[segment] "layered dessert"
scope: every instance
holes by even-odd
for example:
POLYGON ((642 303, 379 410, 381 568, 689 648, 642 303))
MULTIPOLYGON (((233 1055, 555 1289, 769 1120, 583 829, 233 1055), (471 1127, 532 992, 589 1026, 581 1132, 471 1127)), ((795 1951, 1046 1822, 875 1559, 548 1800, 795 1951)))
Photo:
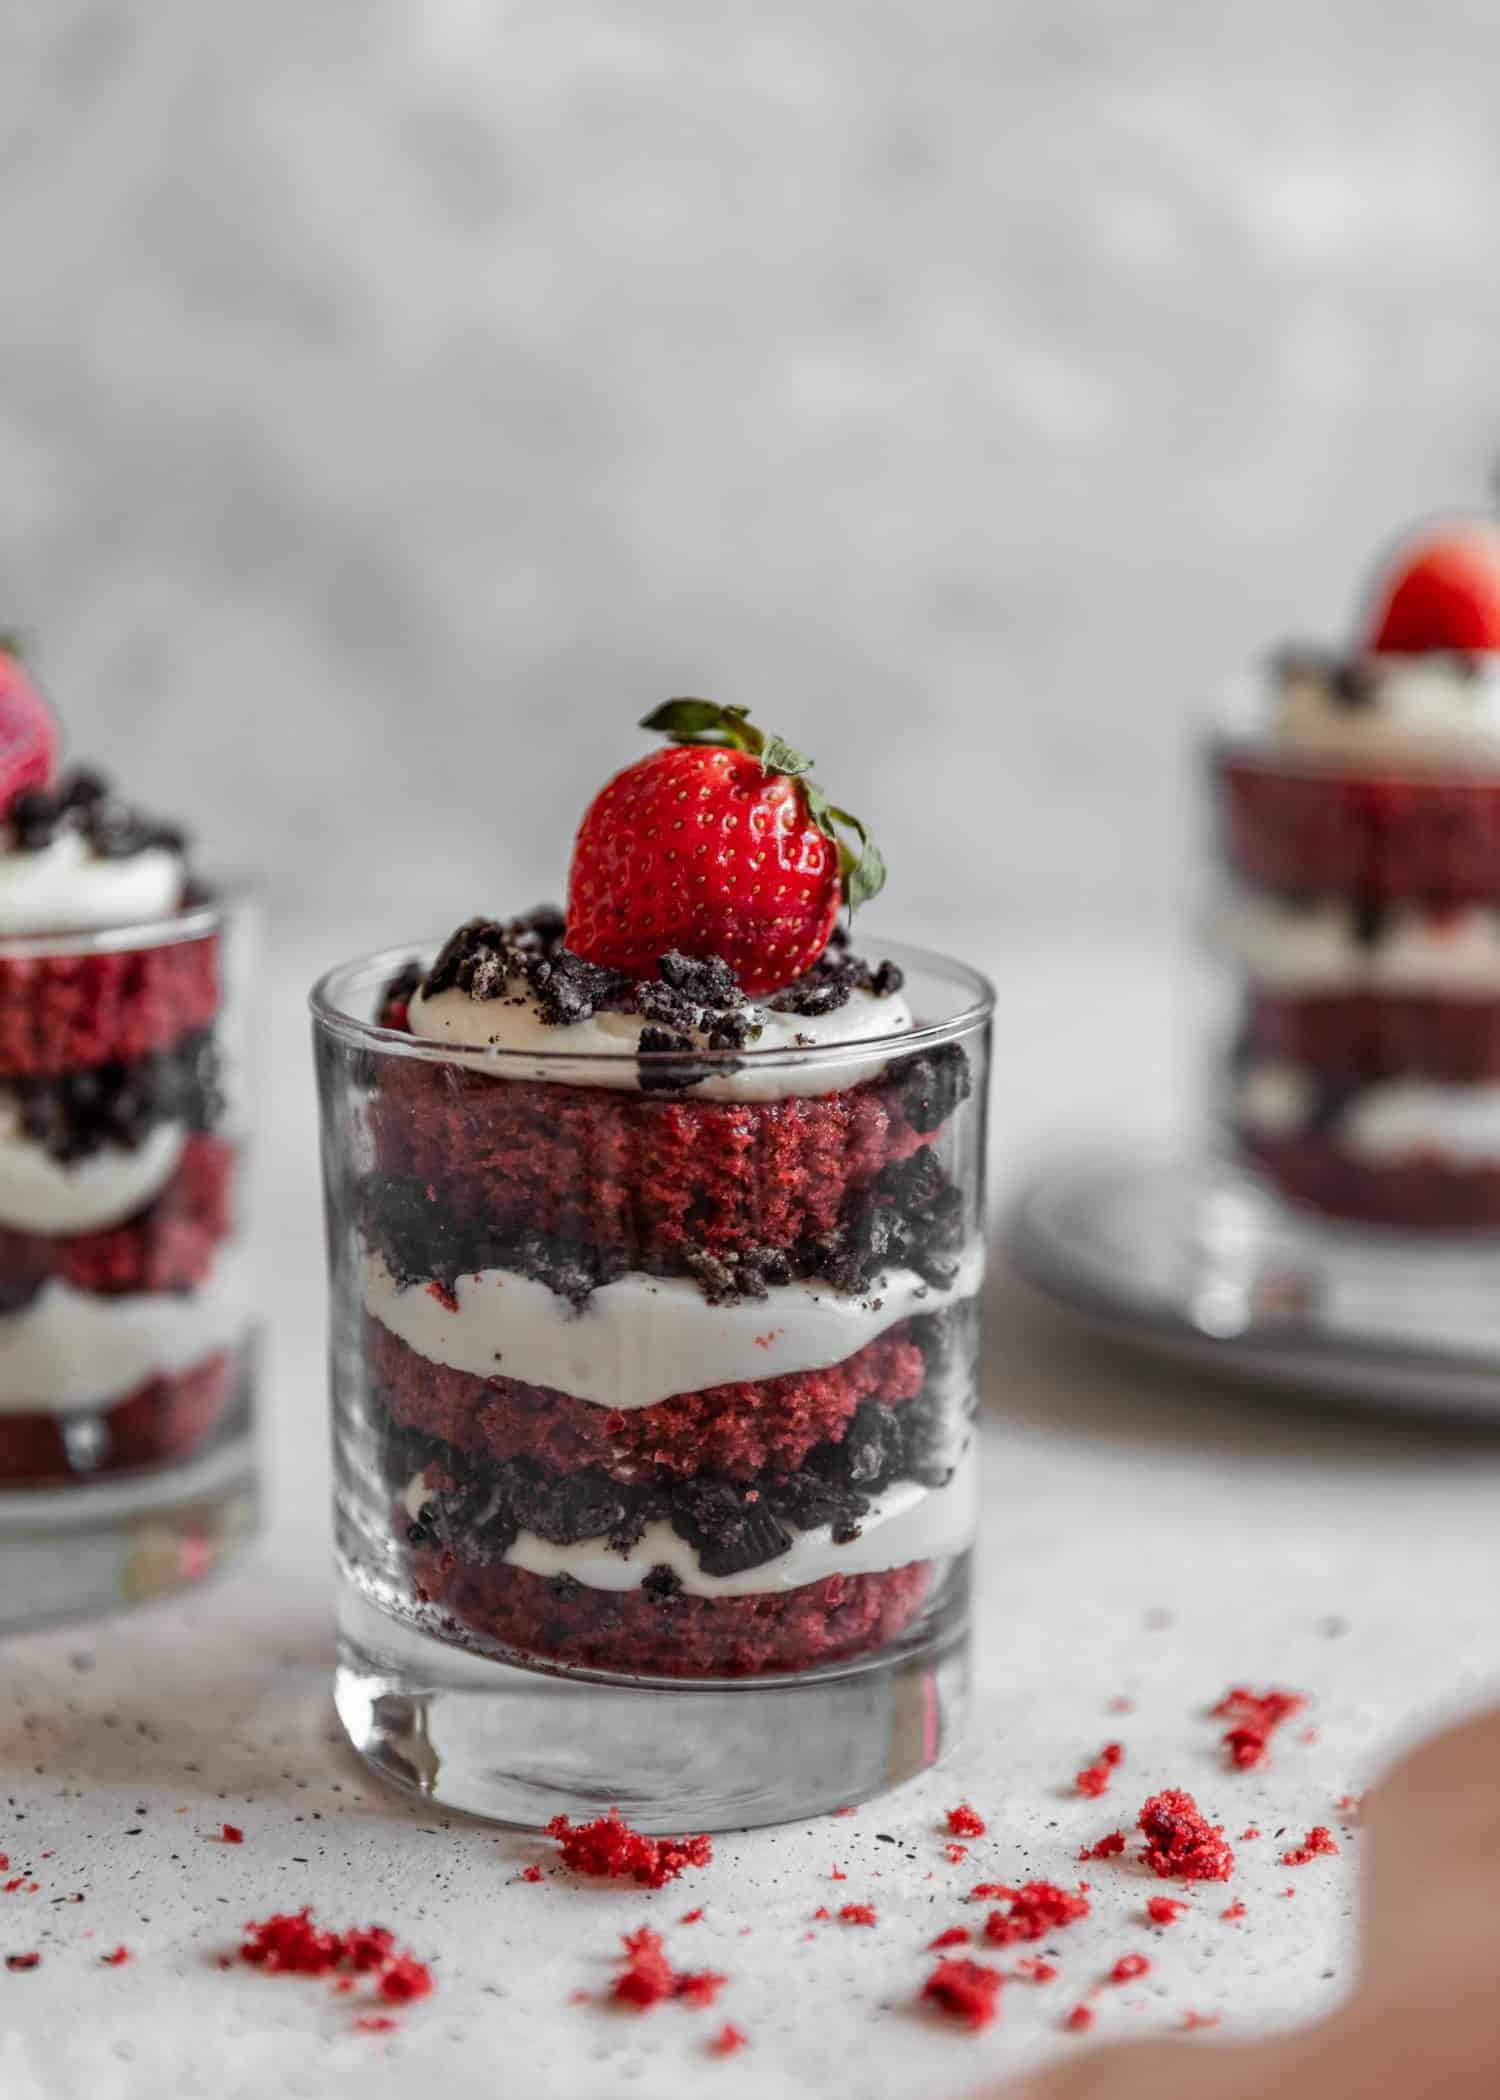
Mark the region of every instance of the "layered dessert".
POLYGON ((97 771, 59 768, 56 725, 13 648, 0 646, 0 1486, 11 1488, 82 1482, 179 1461, 201 1450, 232 1418, 239 1396, 238 1350, 244 1311, 232 1261, 238 1150, 227 1124, 221 1065, 221 950, 219 914, 191 874, 184 834, 122 803, 97 771))
POLYGON ((1220 744, 1214 756, 1229 887, 1216 920, 1216 939, 1241 988, 1239 1037, 1226 1076, 1226 1113, 1239 1152, 1280 1194, 1332 1217, 1421 1231, 1500 1227, 1500 527, 1476 522, 1438 529, 1403 550, 1378 584, 1360 640, 1346 653, 1291 650, 1278 658, 1253 722, 1220 744))
POLYGON ((343 1527, 352 1573, 441 1637, 527 1661, 656 1678, 802 1671, 878 1651, 960 1596, 975 1513, 972 1432, 981 1254, 978 1081, 984 1026, 926 1028, 895 962, 857 954, 836 917, 877 889, 884 869, 857 825, 829 807, 796 754, 728 709, 673 703, 647 720, 675 739, 611 781, 584 816, 565 911, 471 921, 383 988, 380 1041, 323 1084, 356 1088, 347 1160, 329 1179, 336 1262, 345 1260, 358 1368, 352 1429, 380 1486, 343 1527))

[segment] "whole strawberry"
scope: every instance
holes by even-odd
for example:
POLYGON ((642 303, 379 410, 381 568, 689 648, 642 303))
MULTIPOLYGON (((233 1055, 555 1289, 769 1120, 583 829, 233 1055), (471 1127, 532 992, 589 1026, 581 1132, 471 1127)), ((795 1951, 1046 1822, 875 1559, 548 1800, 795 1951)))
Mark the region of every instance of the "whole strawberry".
POLYGON ((1420 654, 1434 651, 1479 652, 1500 651, 1500 529, 1486 521, 1469 520, 1443 527, 1407 547, 1380 585, 1366 643, 1367 649, 1383 654, 1420 654))
POLYGON ((17 796, 27 790, 45 787, 53 775, 58 753, 58 739, 55 721, 28 674, 14 637, 0 634, 0 817, 8 813, 17 796))
POLYGON ((809 776, 811 761, 750 723, 747 709, 687 698, 667 701, 639 725, 668 734, 672 743, 618 773, 591 803, 578 832, 569 878, 566 941, 574 953, 639 977, 651 976, 667 951, 724 958, 750 996, 766 994, 806 972, 826 947, 842 901, 853 907, 877 894, 885 879, 884 863, 859 820, 832 806, 809 776))

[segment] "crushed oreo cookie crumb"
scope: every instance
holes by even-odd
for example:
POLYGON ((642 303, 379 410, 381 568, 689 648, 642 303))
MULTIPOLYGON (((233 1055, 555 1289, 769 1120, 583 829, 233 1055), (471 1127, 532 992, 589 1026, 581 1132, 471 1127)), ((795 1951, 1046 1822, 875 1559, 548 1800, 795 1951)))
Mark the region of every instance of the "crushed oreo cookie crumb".
POLYGON ((153 848, 182 854, 188 841, 182 828, 153 820, 114 798, 106 778, 92 769, 76 768, 64 775, 55 787, 27 789, 16 796, 8 813, 15 848, 22 852, 38 852, 50 847, 61 833, 70 832, 80 836, 98 857, 122 860, 153 848))

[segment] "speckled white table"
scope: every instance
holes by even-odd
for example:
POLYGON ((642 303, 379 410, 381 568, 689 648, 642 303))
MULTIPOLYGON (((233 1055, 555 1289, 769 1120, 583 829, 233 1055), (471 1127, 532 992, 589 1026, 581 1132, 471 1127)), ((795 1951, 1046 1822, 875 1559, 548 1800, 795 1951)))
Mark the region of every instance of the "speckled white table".
MULTIPOLYGON (((1345 1984, 1360 1840, 1300 1871, 1279 1866, 1279 1852, 1366 1780, 1390 1749, 1433 1713, 1478 1699, 1495 1676, 1500 1434, 1320 1415, 1155 1371, 1086 1339, 1003 1275, 992 1294, 978 1699, 970 1743, 945 1771, 849 1818, 719 1839, 712 1868, 660 1893, 518 1877, 546 1844, 412 1809, 369 1783, 339 1741, 330 1707, 318 1227, 298 991, 307 959, 289 942, 270 1057, 266 1194, 274 1280, 266 1534, 234 1571, 199 1594, 122 1617, 13 1639, 0 1650, 0 1849, 40 1887, 0 1896, 0 1953, 39 1950, 37 1970, 0 1974, 0 2091, 10 2100, 409 2094, 418 2083, 457 2096, 670 2094, 955 2095, 1051 2051, 1083 2047, 1059 2023, 1122 1952, 1148 1952, 1150 1976, 1100 1994, 1096 2035, 1171 2028, 1189 2011, 1262 2026, 1325 2007, 1345 1984), (1093 1880, 1094 1916, 1054 1939, 1060 1981, 1008 1987, 1002 2021, 977 2038, 913 2010, 929 1939, 967 1914, 959 1898, 974 1881, 1075 1874, 1093 1880), (245 1918, 307 1902, 336 1924, 383 1918, 435 1966, 439 1988, 389 2035, 365 2034, 325 1984, 217 1966, 245 1918), (1239 1847, 1243 1922, 1221 1920, 1228 1895, 1204 1888, 1170 1932, 1147 1928, 1140 1869, 1073 1869, 1074 1854, 1164 1784, 1186 1785, 1236 1833, 1255 1823, 1265 1836, 1239 1847), (728 1972, 719 2009, 630 2015, 570 1994, 603 1994, 621 1932, 649 1919, 682 1961, 728 1972), (1227 1772, 1205 1707, 1234 1679, 1299 1685, 1316 1700, 1262 1775, 1227 1772), (1070 1775, 1111 1736, 1128 1752, 1110 1799, 1078 1799, 1070 1775), (961 1867, 944 1859, 940 1812, 964 1797, 990 1819, 961 1867), (809 1923, 816 1907, 874 1902, 875 1929, 809 1923), (751 2038, 737 2058, 711 2060, 704 2045, 725 2016, 751 2038), (216 1841, 225 1819, 244 1827, 242 1847, 216 1841), (114 1969, 99 1958, 120 1942, 134 1959, 114 1969)), ((1159 951, 1085 931, 1065 943, 996 933, 988 962, 1028 989, 1008 1018, 997 1074, 998 1160, 1014 1169, 1061 1127, 1074 1137, 1166 1095, 1159 951), (1102 990, 1134 993, 1111 1070, 1101 1069, 1091 1020, 1102 990)))

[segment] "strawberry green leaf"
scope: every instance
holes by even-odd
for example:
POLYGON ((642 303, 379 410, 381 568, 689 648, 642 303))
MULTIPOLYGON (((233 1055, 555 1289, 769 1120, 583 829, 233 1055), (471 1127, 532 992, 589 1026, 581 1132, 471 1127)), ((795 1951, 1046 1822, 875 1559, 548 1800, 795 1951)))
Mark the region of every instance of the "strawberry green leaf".
POLYGON ((0 630, 0 654, 21 663, 25 663, 28 644, 27 637, 18 630, 0 630))
POLYGON ((822 832, 838 849, 845 899, 851 912, 875 897, 884 886, 886 875, 884 859, 861 820, 832 804, 822 790, 810 781, 803 781, 803 790, 810 816, 822 832), (853 844, 844 834, 852 834, 853 844))
POLYGON ((780 737, 773 734, 766 742, 761 758, 763 772, 767 774, 776 773, 792 777, 804 776, 810 772, 814 761, 794 749, 780 737))
POLYGON ((640 728, 666 733, 674 744, 703 745, 740 750, 759 757, 765 747, 765 735, 748 720, 748 709, 742 706, 724 705, 700 698, 682 697, 667 700, 641 720, 640 728))

